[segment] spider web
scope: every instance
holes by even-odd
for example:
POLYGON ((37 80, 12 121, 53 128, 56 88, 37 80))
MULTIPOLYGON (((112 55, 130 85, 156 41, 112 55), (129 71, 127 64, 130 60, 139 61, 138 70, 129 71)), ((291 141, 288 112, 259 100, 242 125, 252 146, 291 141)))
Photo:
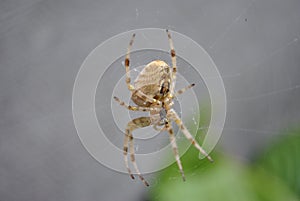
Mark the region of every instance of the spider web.
MULTIPOLYGON (((270 139, 279 136, 281 131, 291 129, 298 124, 300 117, 299 113, 300 107, 298 103, 300 99, 299 60, 299 54, 300 50, 299 41, 300 36, 299 29, 299 25, 300 19, 293 7, 300 7, 299 2, 291 2, 287 3, 276 1, 272 8, 268 2, 262 2, 255 0, 250 1, 244 1, 244 4, 226 24, 218 34, 209 42, 204 47, 212 57, 217 65, 224 81, 227 94, 228 107, 227 110, 227 118, 220 144, 225 151, 232 155, 248 160, 267 144, 270 139), (292 14, 289 10, 293 10, 292 14)), ((139 18, 139 12, 136 8, 136 18, 139 18)), ((171 24, 168 28, 177 30, 171 24)), ((199 127, 199 130, 207 129, 207 127, 199 127)), ((184 170, 191 173, 194 170, 184 170)), ((206 11, 202 10, 204 16, 206 11)))
POLYGON ((299 16, 290 11, 294 7, 299 7, 299 3, 295 2, 291 2, 287 3, 276 1, 273 6, 266 2, 253 0, 245 3, 244 8, 240 9, 237 15, 233 18, 210 44, 208 51, 215 60, 219 68, 226 87, 228 102, 228 111, 226 124, 224 129, 221 143, 225 149, 231 154, 246 158, 253 156, 256 150, 261 148, 273 137, 279 135, 280 131, 295 127, 300 120, 299 111, 299 88, 300 86, 298 65, 299 61, 297 54, 299 54, 299 16), (236 53, 235 57, 231 56, 236 53))
MULTIPOLYGON (((154 3, 149 1, 121 4, 117 1, 51 1, 28 0, 24 1, 1 1, 1 79, 2 83, 1 152, 1 193, 3 200, 40 200, 46 197, 50 200, 79 200, 133 200, 141 198, 141 191, 146 191, 139 180, 131 181, 128 175, 116 173, 95 162, 83 148, 76 135, 70 111, 71 91, 79 65, 95 45, 120 32, 143 27, 157 27, 166 28, 166 24, 171 23, 168 28, 184 34, 196 41, 210 54, 217 66, 225 83, 228 103, 226 124, 219 144, 226 152, 241 157, 249 158, 259 149, 266 145, 270 139, 278 136, 282 130, 286 130, 299 125, 300 115, 300 78, 299 62, 300 17, 299 13, 300 1, 296 0, 281 1, 277 0, 262 1, 254 0, 205 0, 190 2, 176 1, 172 2, 164 1, 154 3)), ((155 174, 145 176, 152 187, 160 183, 160 178, 155 174)), ((98 109, 111 108, 110 96, 105 104, 97 104, 98 109)), ((122 149, 122 139, 118 145, 118 136, 112 136, 112 140, 122 149)), ((186 175, 194 173, 193 169, 184 169, 186 175)), ((160 144, 148 143, 158 149, 160 144)), ((107 135, 116 133, 112 129, 107 135)), ((177 178, 168 179, 181 179, 179 171, 177 178)), ((198 129, 206 129, 205 125, 198 129)), ((116 71, 123 73, 117 67, 116 71)), ((103 149, 104 154, 110 155, 103 149)), ((142 151, 139 146, 137 152, 142 151)))
MULTIPOLYGON (((299 49, 299 17, 294 12, 287 16, 285 15, 294 7, 300 6, 295 3, 288 4, 280 2, 276 2, 274 6, 270 8, 269 3, 253 0, 251 1, 243 1, 241 6, 231 15, 231 19, 225 22, 220 31, 215 34, 208 40, 204 40, 203 46, 213 59, 219 70, 224 81, 227 94, 227 118, 222 137, 219 145, 227 152, 238 157, 242 157, 248 159, 252 156, 260 149, 267 144, 270 139, 279 135, 280 131, 291 128, 296 125, 300 118, 299 113, 299 89, 300 85, 298 65, 299 61, 298 57, 299 49)), ((137 21, 141 14, 138 8, 135 9, 136 19, 137 21)), ((199 130, 207 129, 207 126, 200 126, 199 130)), ((203 9, 201 14, 206 15, 208 11, 203 9)), ((169 28, 176 30, 176 27, 170 25, 169 28)), ((140 145, 136 145, 137 152, 140 145)), ((181 69, 183 74, 186 71, 181 69)), ((146 40, 147 36, 142 36, 146 40)), ((156 146, 161 146, 159 142, 156 146)), ((197 40, 202 42, 201 38, 197 40)), ((195 124, 198 122, 191 122, 195 124)))

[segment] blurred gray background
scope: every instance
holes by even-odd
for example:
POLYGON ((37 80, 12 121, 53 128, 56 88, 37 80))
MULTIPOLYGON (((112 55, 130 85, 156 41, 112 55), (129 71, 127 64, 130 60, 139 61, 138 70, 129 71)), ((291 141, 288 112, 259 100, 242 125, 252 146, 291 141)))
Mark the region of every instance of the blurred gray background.
MULTIPOLYGON (((144 200, 148 190, 139 182, 131 181, 128 175, 115 172, 101 165, 91 157, 82 145, 76 133, 72 117, 72 89, 76 75, 84 59, 98 44, 119 33, 132 29, 152 27, 167 28, 185 34, 203 46, 213 59, 219 69, 226 87, 228 102, 228 112, 224 131, 218 146, 223 148, 224 152, 235 157, 248 160, 261 148, 285 129, 299 124, 300 116, 300 12, 300 0, 268 0, 262 1, 240 0, 160 1, 104 1, 88 0, 84 1, 74 0, 0 0, 0 201, 36 200, 79 201, 110 200, 144 200)), ((147 175, 148 180, 155 185, 155 175, 147 175)))

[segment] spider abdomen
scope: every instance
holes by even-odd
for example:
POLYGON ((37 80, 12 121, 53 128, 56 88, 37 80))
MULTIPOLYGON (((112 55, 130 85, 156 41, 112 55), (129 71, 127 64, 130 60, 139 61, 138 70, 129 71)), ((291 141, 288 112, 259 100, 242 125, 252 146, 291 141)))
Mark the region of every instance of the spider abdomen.
POLYGON ((140 92, 150 97, 161 101, 169 90, 169 88, 171 80, 171 74, 170 68, 165 62, 160 60, 156 60, 151 62, 147 65, 144 68, 140 73, 136 79, 134 83, 134 86, 137 90, 133 92, 131 98, 135 104, 139 105, 140 106, 144 106, 149 107, 151 104, 140 92))

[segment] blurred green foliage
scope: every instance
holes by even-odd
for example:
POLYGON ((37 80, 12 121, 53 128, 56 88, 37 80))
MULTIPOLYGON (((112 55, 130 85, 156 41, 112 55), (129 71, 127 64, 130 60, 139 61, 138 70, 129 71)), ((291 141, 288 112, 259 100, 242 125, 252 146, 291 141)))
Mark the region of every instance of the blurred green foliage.
MULTIPOLYGON (((263 153, 259 153, 259 157, 255 160, 251 162, 239 161, 232 159, 219 153, 213 153, 214 163, 210 163, 207 159, 199 160, 198 152, 192 145, 183 157, 181 158, 187 181, 183 182, 176 163, 173 164, 161 172, 158 176, 158 181, 157 185, 153 186, 150 191, 150 200, 155 201, 181 201, 185 200, 190 201, 268 201, 295 201, 300 200, 300 158, 300 130, 288 133, 284 133, 282 138, 275 143, 272 143, 263 153)), ((197 137, 203 134, 204 130, 199 130, 197 137)), ((207 119, 202 119, 202 125, 207 123, 207 119)))
POLYGON ((300 130, 291 130, 281 137, 263 152, 261 157, 258 159, 257 164, 266 171, 273 175, 276 175, 283 182, 300 197, 300 130))

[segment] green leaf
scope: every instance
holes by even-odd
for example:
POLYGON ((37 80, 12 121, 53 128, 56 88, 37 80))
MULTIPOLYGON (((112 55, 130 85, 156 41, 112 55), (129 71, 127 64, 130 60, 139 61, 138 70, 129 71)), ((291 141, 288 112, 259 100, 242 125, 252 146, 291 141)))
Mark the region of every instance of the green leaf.
POLYGON ((300 130, 294 130, 281 136, 279 140, 271 145, 263 155, 263 156, 258 159, 257 164, 266 171, 279 178, 284 182, 300 197, 300 130))

